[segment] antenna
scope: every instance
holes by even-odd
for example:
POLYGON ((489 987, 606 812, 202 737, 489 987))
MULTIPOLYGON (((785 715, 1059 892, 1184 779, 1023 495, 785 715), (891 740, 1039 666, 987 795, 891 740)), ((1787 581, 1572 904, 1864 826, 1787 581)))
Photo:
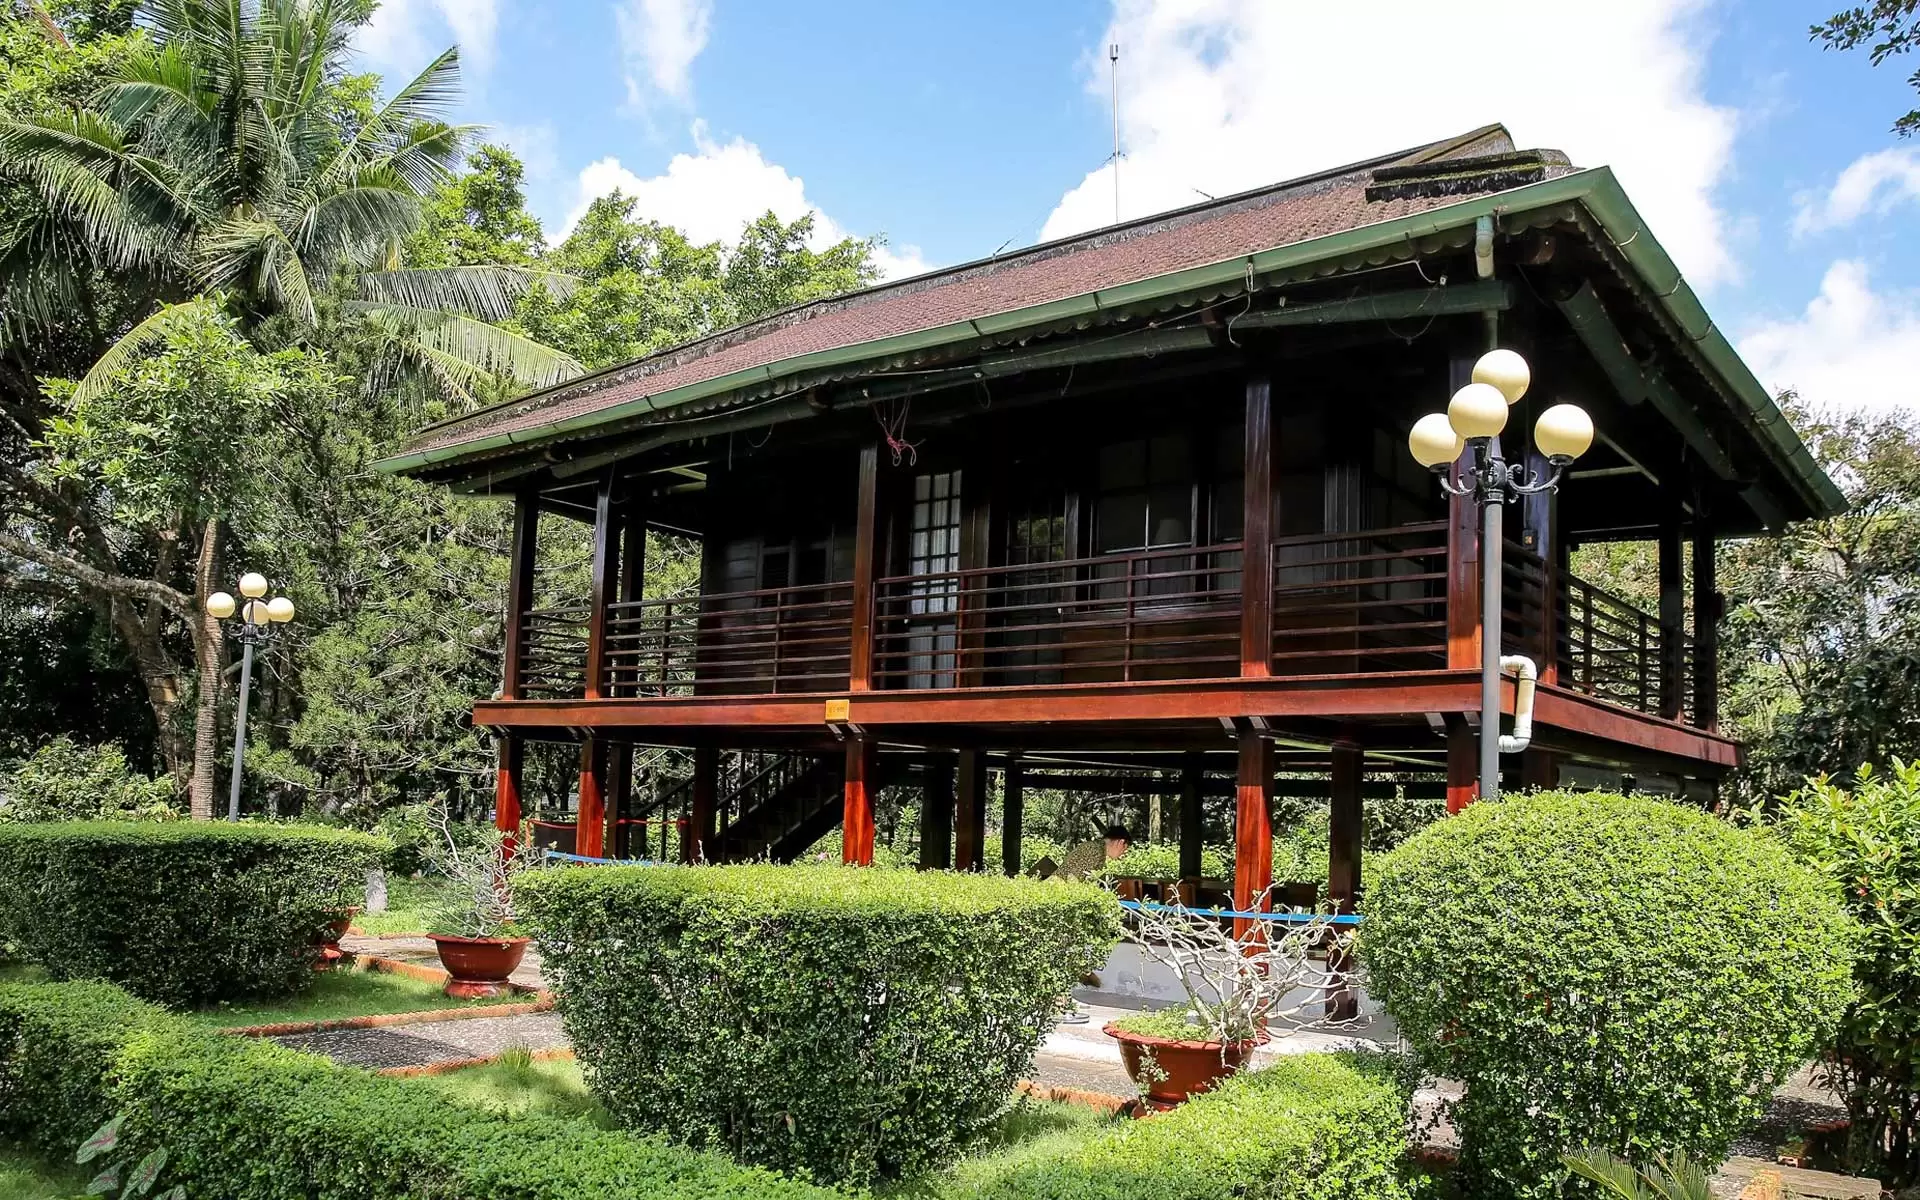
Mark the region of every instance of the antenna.
POLYGON ((1121 48, 1117 42, 1109 45, 1109 55, 1111 67, 1112 89, 1113 152, 1112 156, 1113 172, 1115 225, 1119 224, 1121 219, 1119 170, 1120 166, 1121 150, 1118 103, 1117 64, 1121 48))

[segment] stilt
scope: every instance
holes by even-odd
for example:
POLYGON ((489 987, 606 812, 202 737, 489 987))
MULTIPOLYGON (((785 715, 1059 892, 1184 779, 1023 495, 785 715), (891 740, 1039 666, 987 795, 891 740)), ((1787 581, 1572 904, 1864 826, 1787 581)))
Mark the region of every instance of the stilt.
POLYGON ((582 742, 582 758, 579 782, 579 800, 576 815, 575 852, 584 857, 603 858, 605 848, 607 749, 606 743, 598 737, 589 736, 582 742))
MULTIPOLYGON (((1238 768, 1236 814, 1234 908, 1238 911, 1271 911, 1272 874, 1271 803, 1273 768, 1273 745, 1257 732, 1243 731, 1238 736, 1238 768)), ((1263 935, 1261 922, 1250 918, 1235 918, 1235 938, 1246 941, 1263 935)))
POLYGON ((695 748, 693 756, 693 775, 687 825, 682 841, 682 861, 698 863, 707 861, 710 840, 713 833, 718 787, 719 751, 716 747, 703 746, 695 748))
POLYGON ((1448 714, 1446 719, 1447 759, 1446 809, 1450 815, 1460 813, 1478 797, 1478 749, 1476 732, 1461 714, 1448 714))
POLYGON ((1024 789, 1023 768, 1016 754, 1010 757, 1004 772, 1003 783, 1002 844, 1003 870, 1008 877, 1016 877, 1021 873, 1023 860, 1024 789))
POLYGON ((503 835, 506 852, 509 856, 515 851, 523 820, 521 796, 523 784, 524 758, 524 741, 517 734, 500 734, 497 747, 495 826, 503 835))
MULTIPOLYGON (((629 854, 626 820, 631 808, 633 757, 631 744, 609 743, 605 751, 607 764, 604 833, 603 843, 606 857, 618 859, 634 856, 629 854)), ((647 858, 646 835, 642 831, 639 857, 647 858)))
POLYGON ((1337 743, 1332 748, 1330 779, 1330 831, 1328 900, 1336 913, 1349 914, 1355 912, 1360 889, 1363 821, 1362 785, 1364 770, 1363 753, 1359 746, 1337 743))
POLYGON ((1189 753, 1182 763, 1179 815, 1179 874, 1182 882, 1199 878, 1203 873, 1204 811, 1203 807, 1204 757, 1197 753, 1189 753))
POLYGON ((871 739, 856 734, 845 742, 845 773, 842 829, 844 865, 872 866, 874 857, 875 835, 873 795, 877 764, 876 745, 871 739))
POLYGON ((978 871, 983 864, 987 791, 987 774, 984 753, 976 748, 960 751, 957 759, 955 841, 954 866, 960 871, 978 871))
POLYGON ((921 806, 919 866, 923 869, 950 869, 953 863, 952 837, 955 809, 955 761, 942 753, 928 756, 926 763, 926 782, 921 806))

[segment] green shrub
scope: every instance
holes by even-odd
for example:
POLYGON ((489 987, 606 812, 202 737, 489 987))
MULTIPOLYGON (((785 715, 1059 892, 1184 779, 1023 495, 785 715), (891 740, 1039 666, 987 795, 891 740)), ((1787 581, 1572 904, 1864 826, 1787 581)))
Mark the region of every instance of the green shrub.
POLYGON ((590 1084, 624 1126, 666 1132, 691 1144, 724 1148, 745 1161, 861 1184, 923 1171, 945 1162, 990 1122, 1031 1060, 1062 998, 1084 973, 1100 964, 1119 933, 1118 902, 1099 888, 986 876, 827 867, 604 867, 537 873, 522 880, 515 901, 540 941, 546 972, 590 1084))
POLYGON ((368 835, 315 827, 219 823, 70 822, 39 825, 0 825, 0 936, 58 979, 104 979, 118 982, 144 998, 179 1006, 298 990, 311 976, 315 936, 325 926, 327 909, 356 899, 383 846, 368 835))
MULTIPOLYGON (((1043 837, 1025 836, 1021 840, 1019 874, 1026 874, 1043 858, 1051 858, 1057 863, 1065 859, 1066 847, 1043 837)), ((1001 836, 991 832, 983 849, 983 864, 989 873, 1004 874, 1004 846, 1001 836)))
POLYGON ((197 1031, 182 1019, 122 997, 117 1012, 104 985, 44 984, 0 987, 0 1131, 54 1154, 66 1155, 92 1128, 71 1134, 87 1121, 125 1113, 124 1141, 134 1155, 162 1146, 168 1148, 167 1182, 183 1184, 193 1200, 447 1200, 485 1197, 518 1200, 832 1200, 827 1192, 653 1140, 594 1130, 577 1121, 540 1116, 500 1117, 451 1100, 425 1081, 388 1079, 262 1042, 197 1031))
MULTIPOLYGON (((444 849, 445 837, 434 819, 441 806, 431 803, 419 802, 392 807, 380 813, 374 832, 391 846, 382 865, 389 874, 403 878, 431 870, 433 856, 444 849)), ((479 845, 491 827, 465 822, 448 821, 446 827, 461 848, 479 845)))
POLYGON ((1545 1195, 1560 1173, 1560 1154, 1585 1145, 1606 1146, 1638 1159, 1683 1150, 1701 1161, 1719 1161, 1737 1130, 1759 1115, 1773 1088, 1815 1052, 1848 998, 1852 933, 1830 887, 1764 836, 1676 804, 1618 795, 1541 793, 1473 807, 1415 836, 1386 858, 1368 901, 1360 942, 1372 986, 1430 1072, 1467 1085, 1451 1115, 1463 1138, 1461 1171, 1487 1194, 1545 1195))
POLYGON ((1874 1175, 1896 1189, 1920 1182, 1920 766, 1897 762, 1883 775, 1863 766, 1848 790, 1821 778, 1782 800, 1768 819, 1792 852, 1842 889, 1843 902, 1861 930, 1862 946, 1854 968, 1858 994, 1839 1023, 1827 1069, 1830 1081, 1846 1102, 1852 1122, 1848 1132, 1848 1165, 1857 1173, 1874 1175))
POLYGON ((1234 1077, 1216 1089, 1149 1120, 1125 1121, 1092 1131, 1070 1128, 965 1161, 935 1180, 934 1192, 954 1200, 1212 1200, 1221 1197, 1259 1197, 1263 1200, 1400 1200, 1408 1194, 1400 1173, 1406 1151, 1406 1092, 1393 1080, 1391 1068, 1368 1055, 1286 1055, 1267 1068, 1234 1077))
MULTIPOLYGON (((1120 858, 1108 861, 1096 874, 1096 878, 1137 877, 1155 880, 1176 879, 1180 877, 1178 845, 1164 843, 1136 843, 1120 858)), ((1231 852, 1224 853, 1215 847, 1203 846, 1201 855, 1202 877, 1231 879, 1233 875, 1231 852)))
POLYGON ((148 778, 132 769, 119 745, 110 744, 86 746, 64 736, 52 739, 0 774, 0 822, 39 822, 98 819, 172 819, 180 815, 173 805, 177 791, 171 777, 148 778))

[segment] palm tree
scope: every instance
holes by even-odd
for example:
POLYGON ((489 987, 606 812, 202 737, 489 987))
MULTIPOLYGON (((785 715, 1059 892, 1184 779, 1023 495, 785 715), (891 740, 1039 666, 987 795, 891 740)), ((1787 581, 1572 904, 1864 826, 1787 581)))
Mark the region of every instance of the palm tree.
POLYGON ((449 124, 441 116, 458 96, 458 50, 450 47, 380 107, 359 112, 342 89, 351 33, 365 11, 364 0, 149 0, 138 13, 152 44, 126 61, 88 109, 0 123, 0 164, 38 189, 45 207, 0 247, 0 291, 16 318, 51 325, 72 308, 84 271, 147 281, 160 305, 102 354, 80 384, 79 399, 89 398, 121 367, 203 306, 224 305, 250 330, 272 315, 311 331, 317 319, 315 293, 338 287, 344 312, 362 320, 383 357, 367 377, 386 381, 402 368, 418 371, 455 398, 470 398, 476 384, 501 375, 530 386, 557 382, 582 371, 572 357, 490 323, 508 316, 515 298, 537 280, 564 292, 570 278, 518 268, 478 266, 399 270, 400 243, 422 220, 422 198, 455 172, 475 127, 449 124))

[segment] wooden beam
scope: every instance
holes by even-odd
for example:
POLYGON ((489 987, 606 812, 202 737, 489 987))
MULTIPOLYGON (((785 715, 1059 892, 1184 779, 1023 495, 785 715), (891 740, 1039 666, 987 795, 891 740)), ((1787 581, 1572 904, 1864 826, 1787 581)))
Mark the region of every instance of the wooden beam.
POLYGON ((516 495, 507 595, 503 668, 502 699, 517 700, 521 694, 521 672, 526 619, 532 605, 535 559, 537 549, 539 508, 535 494, 522 492, 516 495))
POLYGON ((1243 543, 1241 585, 1240 675, 1244 678, 1265 678, 1272 674, 1272 631, 1273 568, 1272 563, 1273 455, 1271 377, 1262 371, 1249 377, 1245 385, 1245 430, 1243 500, 1243 543))
POLYGON ((686 830, 682 838, 682 861, 697 863, 706 861, 713 835, 718 792, 719 750, 709 745, 693 749, 693 772, 686 830))
POLYGON ((987 771, 984 751, 977 749, 960 750, 957 756, 955 842, 954 867, 962 871, 978 871, 983 865, 987 792, 987 771))
POLYGON ((612 858, 628 857, 627 837, 628 829, 623 823, 629 815, 632 787, 633 749, 629 743, 615 742, 608 745, 605 752, 607 764, 603 844, 606 856, 612 858))
POLYGON ((843 864, 869 867, 873 864, 876 832, 873 800, 877 787, 877 744, 869 738, 857 735, 846 739, 842 828, 843 864))
POLYGON ((1024 768, 1017 756, 1009 759, 1004 771, 1003 784, 1002 845, 1003 873, 1009 877, 1018 876, 1021 871, 1023 852, 1024 799, 1024 768))
POLYGON ((922 869, 950 869, 953 865, 953 849, 952 836, 955 813, 955 761, 946 755, 937 753, 928 756, 925 762, 925 781, 921 806, 919 864, 922 869))
MULTIPOLYGON (((1481 665, 1480 528, 1479 508, 1470 495, 1448 495, 1446 617, 1447 666, 1452 669, 1477 671, 1481 665)), ((1449 365, 1449 394, 1470 381, 1474 357, 1456 357, 1449 365)), ((1473 458, 1469 449, 1453 465, 1452 482, 1459 487, 1473 458)))
POLYGON ((1180 775, 1179 824, 1179 875, 1183 880, 1202 876, 1202 852, 1204 841, 1204 756, 1189 753, 1182 764, 1180 775))
POLYGON ((1662 636, 1660 670, 1660 715, 1668 719, 1679 719, 1684 709, 1685 643, 1685 588, 1682 535, 1678 509, 1669 509, 1660 526, 1658 540, 1658 576, 1659 584, 1658 617, 1662 636))
POLYGON ((589 736, 582 741, 578 807, 576 813, 575 853, 587 857, 603 857, 605 853, 607 744, 603 738, 589 736))
POLYGON ((873 689, 874 584, 880 547, 877 533, 878 501, 879 447, 875 442, 861 447, 858 472, 857 511, 853 568, 849 691, 865 692, 873 689))
POLYGON ((1718 625, 1721 615, 1722 600, 1718 589, 1715 544, 1710 524, 1702 517, 1693 526, 1694 642, 1694 716, 1697 727, 1709 731, 1718 731, 1719 641, 1718 625))
POLYGON ((1358 745, 1337 742, 1332 748, 1330 779, 1330 820, 1328 900, 1340 914, 1356 913, 1360 890, 1363 828, 1364 822, 1362 787, 1364 772, 1363 752, 1358 745))
POLYGON ((1446 807, 1449 814, 1457 814, 1470 805, 1478 796, 1478 756, 1477 733, 1461 714, 1448 714, 1446 719, 1447 781, 1446 807))
POLYGON ((589 699, 600 698, 605 692, 607 624, 618 573, 619 535, 617 524, 619 518, 613 507, 614 482, 610 474, 599 484, 595 494, 595 514, 592 535, 592 559, 585 671, 584 696, 589 699))
POLYGON ((1232 321, 1235 329, 1323 326, 1384 321, 1417 320, 1460 314, 1505 311, 1513 306, 1513 286, 1501 280, 1487 279, 1435 288, 1426 287, 1362 294, 1344 299, 1286 305, 1279 308, 1249 313, 1232 321))
POLYGON ((503 834, 506 854, 511 857, 517 843, 523 821, 522 801, 524 762, 524 741, 518 734, 502 733, 497 736, 495 827, 503 834))
MULTIPOLYGON (((1271 794, 1274 766, 1272 743, 1255 731, 1241 731, 1237 736, 1238 757, 1235 838, 1234 908, 1238 911, 1271 910, 1272 862, 1271 794)), ((1243 942, 1260 936, 1260 922, 1249 918, 1235 918, 1235 937, 1243 942)))

